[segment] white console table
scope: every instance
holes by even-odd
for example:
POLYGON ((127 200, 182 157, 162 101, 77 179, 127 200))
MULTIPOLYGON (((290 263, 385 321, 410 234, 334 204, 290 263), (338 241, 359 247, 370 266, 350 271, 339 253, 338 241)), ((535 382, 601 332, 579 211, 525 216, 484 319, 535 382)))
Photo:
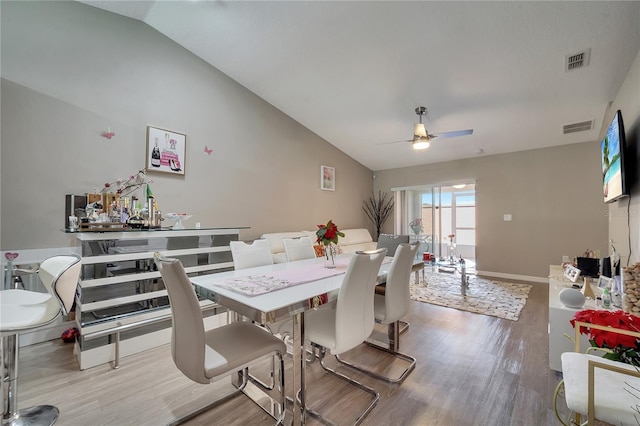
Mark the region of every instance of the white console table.
MULTIPOLYGON (((596 309, 594 300, 586 300, 584 306, 580 308, 569 308, 563 305, 559 299, 559 294, 563 289, 572 287, 573 283, 564 277, 562 268, 558 265, 551 265, 549 279, 549 320, 548 324, 549 344, 549 365, 552 370, 558 371, 562 371, 561 362, 561 354, 564 352, 571 352, 575 350, 573 342, 564 336, 565 333, 570 336, 574 336, 575 331, 569 322, 574 316, 576 312, 585 309, 596 309)), ((584 352, 590 345, 587 338, 581 338, 581 351, 584 352)), ((592 282, 592 288, 595 288, 592 282)))
MULTIPOLYGON (((81 232, 71 233, 80 245, 82 269, 76 297, 76 325, 80 331, 80 338, 75 342, 74 352, 82 370, 168 343, 171 336, 171 316, 167 293, 159 273, 153 265, 153 256, 156 250, 167 256, 180 258, 189 277, 203 273, 223 272, 234 268, 228 241, 238 240, 239 228, 214 228, 208 229, 156 230, 131 230, 100 232, 81 232)), ((225 309, 208 300, 200 300, 207 327, 214 327, 222 323, 225 309)))

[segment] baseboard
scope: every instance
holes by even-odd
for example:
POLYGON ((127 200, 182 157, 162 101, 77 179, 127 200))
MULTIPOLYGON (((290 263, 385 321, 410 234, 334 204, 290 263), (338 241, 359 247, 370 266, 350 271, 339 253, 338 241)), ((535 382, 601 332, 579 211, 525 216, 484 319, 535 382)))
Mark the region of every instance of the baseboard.
POLYGON ((520 275, 512 274, 508 274, 496 272, 486 271, 477 271, 478 275, 485 277, 499 278, 512 280, 532 282, 548 284, 550 278, 546 277, 540 277, 520 275))

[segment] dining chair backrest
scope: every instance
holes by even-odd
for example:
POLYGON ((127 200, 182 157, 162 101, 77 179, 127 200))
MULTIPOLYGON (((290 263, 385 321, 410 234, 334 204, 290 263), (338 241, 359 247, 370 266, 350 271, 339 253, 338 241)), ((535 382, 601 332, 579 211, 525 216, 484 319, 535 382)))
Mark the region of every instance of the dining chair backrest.
POLYGON ((169 297, 172 317, 172 327, 171 350, 173 360, 177 367, 185 376, 198 383, 207 384, 212 381, 205 375, 205 334, 201 308, 192 285, 179 259, 165 258, 156 253, 154 260, 161 275, 169 297))
POLYGON ((378 238, 377 248, 386 248, 389 255, 393 256, 396 252, 398 245, 405 243, 409 243, 409 235, 400 235, 384 234, 380 234, 378 238))
POLYGON ((409 308, 410 298, 410 278, 413 260, 420 245, 419 241, 412 244, 400 244, 397 248, 387 276, 384 296, 376 295, 376 297, 384 297, 384 318, 380 318, 380 313, 376 312, 376 317, 385 324, 394 322, 405 316, 409 308))
MULTIPOLYGON (((181 237, 171 237, 167 238, 166 249, 169 250, 178 250, 198 248, 199 244, 200 236, 183 236, 181 237)), ((176 256, 175 258, 179 259, 184 267, 198 266, 198 255, 193 254, 191 255, 176 256)))
POLYGON ((335 335, 336 347, 331 351, 338 354, 353 348, 363 342, 372 333, 375 321, 374 314, 374 288, 376 284, 378 272, 388 250, 384 249, 355 253, 350 262, 341 286, 336 304, 335 325, 335 335))
POLYGON ((56 304, 51 306, 53 311, 61 311, 67 315, 71 310, 74 302, 81 269, 81 260, 79 256, 75 255, 60 255, 48 258, 41 263, 38 272, 40 278, 46 289, 55 297, 56 304))
POLYGON ((281 240, 283 244, 287 261, 293 261, 307 259, 316 257, 315 251, 312 244, 310 237, 301 237, 299 238, 285 238, 281 240))
POLYGON ((242 241, 231 241, 230 244, 234 265, 234 269, 239 270, 253 267, 269 265, 273 264, 273 258, 269 243, 266 239, 259 239, 250 244, 248 244, 242 241))

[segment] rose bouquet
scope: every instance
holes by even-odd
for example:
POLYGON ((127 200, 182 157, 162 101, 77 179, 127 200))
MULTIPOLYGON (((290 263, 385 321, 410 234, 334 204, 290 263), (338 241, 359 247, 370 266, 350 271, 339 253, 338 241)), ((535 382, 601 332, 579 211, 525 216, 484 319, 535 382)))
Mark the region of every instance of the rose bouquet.
POLYGON ((327 267, 335 267, 334 261, 334 257, 336 253, 336 246, 340 237, 344 237, 346 235, 339 231, 337 226, 330 219, 326 225, 322 224, 318 225, 318 230, 316 231, 317 241, 318 245, 324 246, 324 250, 327 261, 327 267))

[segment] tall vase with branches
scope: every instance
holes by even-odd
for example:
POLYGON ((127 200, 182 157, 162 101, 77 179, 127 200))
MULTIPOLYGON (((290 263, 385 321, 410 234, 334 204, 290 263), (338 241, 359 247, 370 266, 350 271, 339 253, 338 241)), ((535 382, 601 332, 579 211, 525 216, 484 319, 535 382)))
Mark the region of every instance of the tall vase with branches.
POLYGON ((384 224, 390 216, 393 211, 394 202, 393 201, 393 197, 385 192, 379 191, 377 197, 374 193, 364 202, 363 209, 368 218, 373 222, 376 232, 376 241, 381 233, 381 230, 384 224))

